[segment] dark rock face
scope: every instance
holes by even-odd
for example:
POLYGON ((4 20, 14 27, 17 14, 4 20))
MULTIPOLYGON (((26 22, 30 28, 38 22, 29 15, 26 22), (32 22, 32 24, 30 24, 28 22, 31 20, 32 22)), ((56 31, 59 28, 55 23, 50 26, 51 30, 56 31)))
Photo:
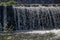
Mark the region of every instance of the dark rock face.
POLYGON ((55 4, 60 4, 60 0, 55 0, 55 2, 54 0, 55 4))
POLYGON ((15 25, 14 15, 14 11, 12 6, 8 6, 6 7, 7 15, 7 28, 11 27, 9 26, 14 26, 11 28, 15 29, 13 28, 15 25))
POLYGON ((4 6, 0 6, 0 30, 2 30, 3 24, 3 14, 4 6))
POLYGON ((54 3, 54 0, 25 0, 27 1, 21 0, 15 0, 20 3, 20 2, 24 4, 26 3, 27 4, 45 4, 46 3, 47 4, 52 3, 50 4, 54 3))
MULTIPOLYGON (((59 4, 60 2, 60 0, 24 0, 26 1, 22 0, 15 0, 16 2, 26 4, 59 4)), ((0 0, 1 1, 10 1, 8 0, 0 0)))
POLYGON ((15 21, 14 21, 14 11, 12 6, 0 6, 0 31, 3 31, 4 29, 3 28, 6 27, 8 31, 9 30, 9 28, 13 28, 15 30, 13 27, 15 27, 15 21), (12 26, 12 27, 11 27, 12 26))

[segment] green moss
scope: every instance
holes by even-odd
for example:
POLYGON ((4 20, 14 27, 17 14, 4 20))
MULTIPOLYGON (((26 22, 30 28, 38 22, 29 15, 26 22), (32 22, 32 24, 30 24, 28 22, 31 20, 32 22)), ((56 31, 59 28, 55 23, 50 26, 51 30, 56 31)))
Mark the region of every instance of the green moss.
POLYGON ((57 38, 55 38, 55 34, 54 33, 49 33, 49 34, 24 34, 24 33, 18 33, 18 34, 0 35, 0 40, 60 40, 60 37, 57 38), (50 37, 51 35, 50 34, 52 34, 53 37, 50 37), (2 37, 3 39, 1 39, 2 37), (50 35, 50 36, 49 36, 50 35))
POLYGON ((14 1, 9 0, 11 1, 5 2, 0 2, 0 5, 18 5, 18 3, 14 1))

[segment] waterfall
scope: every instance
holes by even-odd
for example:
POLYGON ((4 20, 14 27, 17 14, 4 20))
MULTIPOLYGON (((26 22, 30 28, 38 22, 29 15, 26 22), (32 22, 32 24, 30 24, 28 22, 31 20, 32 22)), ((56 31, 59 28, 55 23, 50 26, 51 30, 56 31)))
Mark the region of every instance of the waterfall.
POLYGON ((5 27, 7 24, 7 14, 6 7, 5 5, 3 13, 4 19, 3 18, 4 22, 3 25, 4 23, 3 27, 5 27))
POLYGON ((28 30, 51 30, 51 29, 60 29, 60 7, 53 7, 53 6, 51 7, 51 6, 50 7, 45 7, 45 6, 38 6, 38 7, 21 7, 21 6, 20 7, 13 6, 13 7, 12 6, 0 6, 0 32, 4 30, 3 27, 5 27, 6 26, 7 30, 9 30, 10 28, 13 28, 14 31, 21 31, 21 30, 23 31, 23 30, 27 30, 28 31, 28 30), (13 27, 10 27, 10 26, 13 26, 13 27), (14 28, 13 27, 14 27, 14 28))
POLYGON ((13 7, 14 9, 15 17, 16 15, 15 19, 17 19, 16 22, 16 23, 18 26, 16 27, 19 27, 15 30, 19 30, 17 29, 22 30, 45 30, 58 29, 60 28, 60 7, 52 7, 54 6, 50 7, 43 7, 45 6, 37 7, 23 7, 19 6, 21 7, 13 7), (18 16, 17 17, 17 15, 18 15, 18 16))

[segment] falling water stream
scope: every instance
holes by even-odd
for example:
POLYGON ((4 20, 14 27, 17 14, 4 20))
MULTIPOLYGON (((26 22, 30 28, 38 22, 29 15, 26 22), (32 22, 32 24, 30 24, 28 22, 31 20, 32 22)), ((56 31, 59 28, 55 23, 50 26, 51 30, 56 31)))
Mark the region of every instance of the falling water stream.
POLYGON ((14 29, 15 31, 27 30, 28 31, 28 30, 51 30, 51 29, 60 29, 60 7, 53 7, 53 6, 52 7, 39 6, 39 7, 21 7, 21 6, 20 7, 13 6, 12 8, 11 6, 5 6, 5 7, 4 6, 0 6, 0 31, 4 30, 2 29, 4 26, 7 26, 7 28, 9 28, 7 25, 9 25, 9 26, 13 25, 14 26, 14 29), (10 25, 9 25, 10 24, 10 25))
POLYGON ((42 6, 40 7, 14 7, 15 19, 16 24, 17 28, 16 30, 46 30, 55 29, 59 29, 60 27, 60 7, 52 7, 54 6, 50 7, 46 7, 42 6))

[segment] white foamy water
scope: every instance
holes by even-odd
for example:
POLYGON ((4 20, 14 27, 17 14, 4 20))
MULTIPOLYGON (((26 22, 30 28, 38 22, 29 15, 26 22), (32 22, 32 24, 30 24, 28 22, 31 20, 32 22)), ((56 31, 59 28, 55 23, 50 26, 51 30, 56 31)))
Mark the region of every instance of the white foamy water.
POLYGON ((52 30, 35 30, 31 31, 21 32, 22 33, 29 33, 36 34, 40 34, 51 33, 55 33, 56 35, 60 35, 60 29, 54 29, 52 30))

